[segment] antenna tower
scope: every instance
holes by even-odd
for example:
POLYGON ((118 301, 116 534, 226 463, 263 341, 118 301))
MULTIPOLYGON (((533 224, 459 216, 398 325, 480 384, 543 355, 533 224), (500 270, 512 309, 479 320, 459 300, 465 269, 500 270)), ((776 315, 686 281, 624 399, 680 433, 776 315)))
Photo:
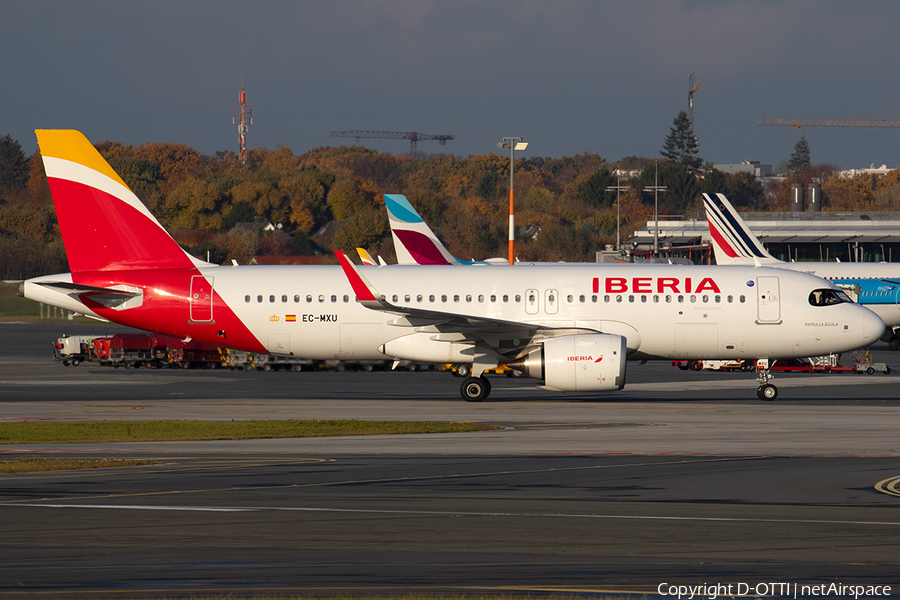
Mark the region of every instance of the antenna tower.
POLYGON ((246 163, 246 139, 249 128, 252 123, 252 115, 251 117, 252 106, 247 103, 247 96, 244 90, 243 83, 243 78, 241 75, 241 89, 239 95, 240 117, 238 117, 237 105, 233 105, 233 124, 238 126, 240 152, 239 150, 239 158, 242 165, 246 163))

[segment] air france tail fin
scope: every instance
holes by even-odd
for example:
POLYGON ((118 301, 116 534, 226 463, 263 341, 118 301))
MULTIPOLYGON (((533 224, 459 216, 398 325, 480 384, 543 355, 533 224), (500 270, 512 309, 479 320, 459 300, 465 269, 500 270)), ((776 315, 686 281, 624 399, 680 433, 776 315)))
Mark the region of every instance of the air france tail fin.
POLYGON ((749 229, 746 224, 724 195, 720 193, 714 196, 704 193, 704 201, 711 238, 717 264, 721 265, 744 264, 761 264, 781 262, 770 255, 764 248, 762 244, 749 229))
POLYGON ((72 130, 36 130, 37 137, 71 272, 77 272, 118 269, 164 268, 187 268, 207 264, 190 256, 174 240, 82 133, 72 130))
POLYGON ((384 196, 397 257, 399 264, 442 265, 456 265, 465 263, 453 257, 409 202, 405 196, 397 194, 385 194, 384 196))

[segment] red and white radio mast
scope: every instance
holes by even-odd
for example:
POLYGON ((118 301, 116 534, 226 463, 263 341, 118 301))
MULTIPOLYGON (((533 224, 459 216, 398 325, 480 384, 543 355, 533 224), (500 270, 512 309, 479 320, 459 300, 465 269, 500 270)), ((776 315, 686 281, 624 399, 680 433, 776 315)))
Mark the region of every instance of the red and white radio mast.
POLYGON ((243 83, 243 78, 241 75, 241 90, 239 94, 240 116, 238 119, 237 106, 233 104, 233 124, 238 126, 240 152, 239 157, 242 165, 246 163, 246 137, 249 130, 249 126, 252 125, 252 115, 251 117, 252 106, 247 103, 247 96, 244 90, 243 83))

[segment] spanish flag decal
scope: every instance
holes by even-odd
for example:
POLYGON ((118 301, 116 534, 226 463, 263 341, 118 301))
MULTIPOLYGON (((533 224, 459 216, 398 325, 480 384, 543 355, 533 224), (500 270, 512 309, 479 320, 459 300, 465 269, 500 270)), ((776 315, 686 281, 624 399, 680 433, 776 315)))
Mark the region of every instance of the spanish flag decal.
POLYGON ((285 321, 288 322, 296 322, 296 315, 286 315, 285 317, 285 321))

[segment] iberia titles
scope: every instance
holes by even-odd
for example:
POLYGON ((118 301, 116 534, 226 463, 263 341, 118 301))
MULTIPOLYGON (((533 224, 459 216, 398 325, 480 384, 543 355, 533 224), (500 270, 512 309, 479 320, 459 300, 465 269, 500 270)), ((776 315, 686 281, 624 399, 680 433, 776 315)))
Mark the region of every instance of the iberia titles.
POLYGON ((603 284, 603 293, 658 293, 688 294, 704 292, 721 293, 720 289, 716 282, 710 277, 704 277, 695 284, 691 277, 634 277, 630 278, 620 277, 610 277, 602 278, 594 277, 592 281, 593 293, 601 293, 601 280, 603 284))

